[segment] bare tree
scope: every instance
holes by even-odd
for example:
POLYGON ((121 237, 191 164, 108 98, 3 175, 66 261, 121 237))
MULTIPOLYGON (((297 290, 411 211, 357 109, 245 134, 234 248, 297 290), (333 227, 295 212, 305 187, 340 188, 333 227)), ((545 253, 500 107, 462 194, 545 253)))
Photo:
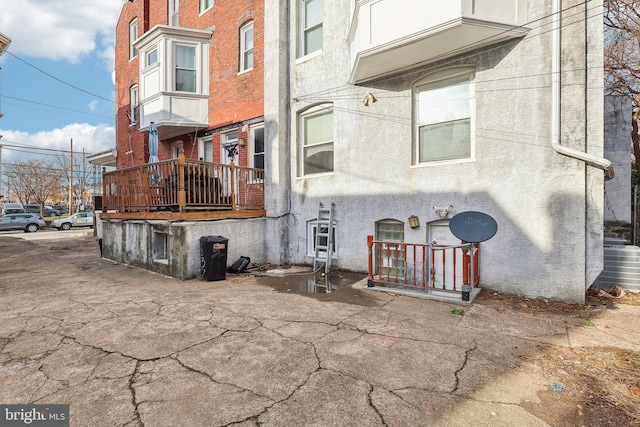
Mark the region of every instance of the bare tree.
POLYGON ((71 175, 70 160, 70 155, 60 155, 56 156, 56 169, 60 172, 62 183, 66 187, 68 192, 69 186, 69 182, 73 179, 71 187, 72 193, 72 203, 76 206, 81 204, 85 205, 89 201, 90 195, 90 189, 95 178, 95 171, 88 162, 84 153, 73 152, 73 172, 71 175))
POLYGON ((6 166, 6 173, 9 193, 15 195, 20 203, 38 203, 41 207, 41 213, 44 205, 50 198, 58 193, 60 186, 60 178, 52 162, 29 160, 28 161, 12 163, 6 166))
POLYGON ((604 16, 605 30, 605 63, 604 67, 605 79, 605 90, 607 94, 629 97, 632 101, 634 108, 632 119, 632 130, 631 139, 635 161, 636 172, 640 172, 640 135, 638 131, 638 108, 640 104, 640 5, 640 0, 605 0, 605 12, 604 16))

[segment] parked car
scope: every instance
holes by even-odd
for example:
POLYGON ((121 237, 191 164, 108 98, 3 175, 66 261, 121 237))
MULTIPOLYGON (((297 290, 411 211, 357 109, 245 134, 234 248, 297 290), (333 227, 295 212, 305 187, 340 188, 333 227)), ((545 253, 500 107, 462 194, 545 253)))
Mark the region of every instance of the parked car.
POLYGON ((40 213, 40 205, 38 204, 24 204, 22 205, 27 213, 40 213))
POLYGON ((45 217, 60 216, 61 214, 61 212, 57 209, 54 208, 50 206, 45 206, 44 209, 44 215, 45 217))
POLYGON ((81 213, 77 213, 65 218, 58 219, 51 222, 51 226, 55 228, 64 230, 68 230, 72 227, 93 227, 93 212, 83 212, 81 213))
POLYGON ((26 211, 22 204, 16 203, 5 203, 2 210, 2 215, 10 214, 15 213, 25 213, 26 211))
POLYGON ((39 214, 31 213, 16 213, 14 214, 3 215, 0 219, 0 231, 15 230, 23 230, 26 232, 36 232, 41 228, 46 226, 44 219, 39 214))

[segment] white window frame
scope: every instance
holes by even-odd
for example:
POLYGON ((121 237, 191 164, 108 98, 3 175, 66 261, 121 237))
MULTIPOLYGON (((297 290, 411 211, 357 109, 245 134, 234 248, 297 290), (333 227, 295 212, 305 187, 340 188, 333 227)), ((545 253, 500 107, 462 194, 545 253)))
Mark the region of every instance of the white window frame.
POLYGON ((145 65, 148 67, 157 63, 158 63, 158 56, 159 54, 157 46, 156 48, 146 51, 145 58, 145 65))
POLYGON ((264 123, 260 123, 262 124, 252 125, 250 128, 249 134, 250 140, 250 168, 257 168, 255 160, 255 156, 262 156, 263 161, 262 162, 263 166, 262 169, 264 169, 265 152, 264 129, 264 123), (256 132, 262 130, 262 151, 257 153, 256 149, 256 132))
POLYGON ((175 43, 172 50, 173 62, 173 89, 175 92, 196 93, 200 93, 199 82, 199 76, 202 71, 198 69, 199 62, 198 53, 198 47, 192 44, 182 43, 175 43), (192 91, 178 90, 177 86, 178 80, 177 75, 179 71, 188 71, 193 74, 194 82, 194 90, 192 91), (180 47, 193 49, 193 68, 187 68, 183 66, 179 67, 177 61, 177 49, 180 47))
POLYGON ((214 0, 200 0, 200 14, 201 14, 212 8, 214 5, 214 0))
POLYGON ((312 51, 310 51, 306 43, 306 35, 310 32, 319 28, 321 29, 323 38, 324 33, 323 29, 324 19, 323 6, 324 0, 298 0, 298 33, 298 41, 299 49, 298 56, 300 58, 316 54, 322 52, 323 44, 323 40, 322 40, 319 48, 312 51), (323 15, 321 20, 317 23, 310 25, 307 24, 308 18, 306 12, 306 3, 317 1, 320 3, 320 7, 323 15))
POLYGON ((136 18, 129 23, 129 59, 132 60, 138 56, 138 50, 134 46, 135 41, 139 38, 138 35, 138 19, 136 18))
MULTIPOLYGON (((315 257, 315 247, 317 227, 317 219, 313 219, 307 222, 307 256, 315 257)), ((332 230, 332 259, 338 259, 338 254, 337 249, 338 247, 336 239, 337 233, 337 221, 334 220, 332 230)))
POLYGON ((172 158, 178 158, 180 151, 184 149, 183 148, 184 145, 182 140, 177 140, 179 141, 174 141, 171 145, 171 150, 172 158))
POLYGON ((130 125, 135 125, 139 124, 140 120, 139 114, 140 110, 139 107, 139 89, 137 84, 130 86, 130 125))
MULTIPOLYGON (((387 269, 384 273, 384 275, 388 274, 392 276, 398 275, 398 277, 403 277, 406 268, 404 260, 404 246, 389 245, 386 243, 382 243, 382 256, 380 260, 378 249, 377 247, 374 256, 376 263, 376 271, 383 273, 381 269, 387 269), (382 265, 378 264, 382 261, 382 265)), ((404 242, 405 236, 405 224, 401 221, 393 219, 386 219, 375 222, 375 240, 390 243, 396 242, 400 243, 404 242), (381 234, 380 227, 385 225, 399 228, 391 231, 398 234, 401 228, 402 235, 400 239, 390 239, 381 234)))
POLYGON ((334 113, 333 104, 322 104, 300 112, 298 116, 299 153, 298 170, 299 177, 306 177, 331 174, 335 171, 335 120, 333 116, 334 113), (326 113, 330 112, 332 116, 332 136, 330 140, 318 142, 311 144, 307 144, 305 135, 307 119, 326 114, 326 113), (334 160, 330 171, 314 172, 309 173, 305 168, 306 158, 305 153, 307 148, 318 147, 323 145, 331 145, 331 151, 334 156, 334 160))
POLYGON ((254 66, 254 40, 255 42, 254 33, 254 22, 252 21, 246 24, 240 28, 240 54, 239 69, 239 73, 243 73, 252 70, 254 66), (251 46, 247 48, 247 34, 251 31, 251 46), (249 67, 247 64, 247 55, 251 55, 251 64, 249 67))
POLYGON ((441 71, 431 74, 421 79, 414 84, 413 97, 413 136, 412 163, 415 165, 436 165, 445 163, 460 162, 466 162, 475 160, 475 119, 476 115, 475 94, 475 69, 472 67, 459 67, 441 71), (464 155, 453 157, 432 160, 426 159, 421 161, 422 155, 421 151, 420 128, 424 126, 442 124, 447 123, 447 120, 435 121, 425 124, 421 123, 420 112, 420 94, 432 90, 437 90, 449 87, 453 87, 461 84, 468 85, 468 116, 463 117, 459 117, 454 120, 448 121, 451 123, 463 120, 469 120, 469 140, 468 155, 464 155))
POLYGON ((199 139, 199 157, 204 161, 213 162, 213 136, 207 136, 199 139), (207 157, 207 151, 209 151, 211 155, 207 157))
POLYGON ((179 26, 179 0, 168 0, 168 25, 171 26, 179 26))

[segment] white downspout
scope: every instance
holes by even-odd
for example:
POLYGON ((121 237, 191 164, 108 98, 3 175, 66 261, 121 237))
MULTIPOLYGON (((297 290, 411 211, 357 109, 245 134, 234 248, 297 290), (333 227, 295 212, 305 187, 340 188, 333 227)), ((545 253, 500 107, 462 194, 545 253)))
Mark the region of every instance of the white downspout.
POLYGON ((614 176, 614 171, 612 163, 608 159, 578 150, 561 145, 560 140, 561 73, 561 24, 562 0, 553 0, 552 42, 551 98, 551 144, 553 148, 557 153, 585 162, 587 165, 604 170, 605 180, 611 180, 614 176))

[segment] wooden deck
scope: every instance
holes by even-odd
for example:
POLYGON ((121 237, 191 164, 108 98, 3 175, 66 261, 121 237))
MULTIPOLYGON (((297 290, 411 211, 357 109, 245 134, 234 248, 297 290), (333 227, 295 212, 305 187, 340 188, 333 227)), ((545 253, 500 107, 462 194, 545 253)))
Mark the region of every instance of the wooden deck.
POLYGON ((112 219, 133 219, 184 220, 259 217, 266 214, 264 207, 264 170, 237 166, 233 164, 224 164, 186 159, 182 153, 179 158, 160 162, 142 164, 136 167, 121 169, 111 172, 103 171, 103 180, 102 217, 112 219))

